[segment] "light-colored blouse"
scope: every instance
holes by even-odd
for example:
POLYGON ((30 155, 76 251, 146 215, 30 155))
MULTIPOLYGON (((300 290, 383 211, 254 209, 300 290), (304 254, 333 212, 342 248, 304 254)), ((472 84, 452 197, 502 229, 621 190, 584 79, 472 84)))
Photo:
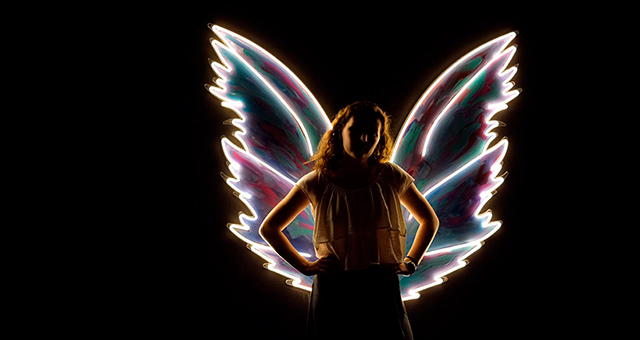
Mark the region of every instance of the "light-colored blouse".
POLYGON ((311 203, 315 224, 313 239, 317 257, 321 258, 332 254, 338 258, 344 270, 363 269, 374 264, 397 264, 402 262, 405 256, 406 248, 405 240, 406 228, 401 208, 400 198, 415 179, 397 165, 389 162, 384 163, 376 179, 365 187, 357 189, 345 189, 336 185, 321 171, 315 170, 302 177, 296 184, 308 197, 311 203))

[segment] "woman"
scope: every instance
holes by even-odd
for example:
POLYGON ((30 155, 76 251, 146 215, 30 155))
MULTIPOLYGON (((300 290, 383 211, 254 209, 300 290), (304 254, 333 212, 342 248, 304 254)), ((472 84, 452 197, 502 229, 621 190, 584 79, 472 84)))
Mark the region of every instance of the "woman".
POLYGON ((401 168, 389 162, 393 143, 389 133, 390 118, 375 103, 357 102, 342 109, 333 120, 332 129, 325 134, 319 144, 317 152, 310 161, 315 161, 314 170, 301 178, 283 200, 267 215, 260 228, 261 235, 279 255, 304 275, 314 275, 308 318, 307 333, 308 339, 414 339, 400 294, 398 274, 412 275, 438 230, 438 219, 432 208, 413 183, 414 179, 401 168), (293 219, 311 203, 315 221, 314 244, 318 260, 311 262, 298 253, 282 232, 293 219), (411 249, 406 256, 405 241, 406 229, 400 205, 404 205, 420 225, 411 249))

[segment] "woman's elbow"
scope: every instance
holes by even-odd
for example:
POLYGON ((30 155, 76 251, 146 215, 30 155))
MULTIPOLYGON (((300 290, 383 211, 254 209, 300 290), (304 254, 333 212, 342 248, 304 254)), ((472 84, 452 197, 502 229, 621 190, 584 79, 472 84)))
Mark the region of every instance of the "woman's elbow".
POLYGON ((259 233, 263 239, 267 240, 272 233, 272 229, 265 219, 258 229, 259 233))
POLYGON ((277 235, 281 230, 273 223, 268 219, 266 219, 261 225, 258 230, 262 238, 268 242, 272 239, 277 236, 277 235))
POLYGON ((439 218, 434 214, 430 214, 428 217, 423 220, 423 224, 430 227, 432 229, 433 229, 435 233, 438 229, 440 224, 439 218))

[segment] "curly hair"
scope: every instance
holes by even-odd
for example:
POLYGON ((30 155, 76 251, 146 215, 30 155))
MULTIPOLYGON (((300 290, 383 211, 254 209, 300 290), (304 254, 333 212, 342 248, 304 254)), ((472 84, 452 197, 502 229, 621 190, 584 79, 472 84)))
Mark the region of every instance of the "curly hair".
POLYGON ((376 148, 368 160, 370 165, 377 163, 385 163, 390 160, 393 147, 393 139, 390 134, 391 117, 376 104, 371 102, 363 101, 358 101, 347 106, 340 110, 334 118, 332 122, 332 129, 326 132, 323 136, 318 145, 317 151, 306 164, 315 161, 314 170, 327 171, 335 171, 340 167, 344 154, 343 142, 342 137, 343 128, 353 116, 372 118, 381 121, 381 135, 378 144, 376 148))

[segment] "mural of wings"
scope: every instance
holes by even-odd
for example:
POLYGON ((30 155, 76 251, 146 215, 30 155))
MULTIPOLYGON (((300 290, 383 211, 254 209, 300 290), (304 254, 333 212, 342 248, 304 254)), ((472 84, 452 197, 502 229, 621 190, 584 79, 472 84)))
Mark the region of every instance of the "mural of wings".
MULTIPOLYGON (((408 115, 397 138, 391 161, 399 165, 416 179, 415 184, 434 208, 440 220, 440 228, 415 275, 400 278, 403 299, 417 299, 420 291, 441 283, 445 275, 463 267, 468 257, 482 246, 483 242, 500 228, 501 223, 493 220, 490 211, 481 212, 483 207, 504 180, 500 174, 502 161, 509 145, 505 138, 492 145, 498 135, 492 131, 499 123, 490 119, 519 94, 511 81, 518 68, 508 66, 516 51, 516 46, 507 47, 517 34, 513 31, 488 42, 471 51, 450 66, 429 86, 408 115)), ((313 277, 304 276, 279 257, 257 232, 264 218, 293 187, 295 182, 312 169, 304 164, 313 154, 322 135, 331 128, 330 121, 320 104, 297 76, 267 51, 242 36, 216 25, 209 26, 220 40, 211 39, 211 43, 221 62, 209 61, 217 77, 214 85, 205 85, 208 91, 221 100, 221 105, 235 112, 239 116, 231 122, 240 130, 233 133, 240 146, 223 137, 221 143, 231 174, 226 180, 236 196, 249 208, 250 215, 240 213, 240 224, 229 224, 229 229, 255 253, 267 261, 265 267, 288 278, 287 283, 310 291, 313 277)), ((309 205, 283 232, 300 253, 311 261, 316 259, 312 240, 314 221, 309 205)), ((407 230, 407 250, 411 245, 419 225, 403 207, 407 230)))

